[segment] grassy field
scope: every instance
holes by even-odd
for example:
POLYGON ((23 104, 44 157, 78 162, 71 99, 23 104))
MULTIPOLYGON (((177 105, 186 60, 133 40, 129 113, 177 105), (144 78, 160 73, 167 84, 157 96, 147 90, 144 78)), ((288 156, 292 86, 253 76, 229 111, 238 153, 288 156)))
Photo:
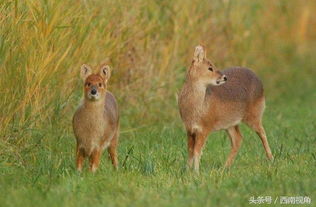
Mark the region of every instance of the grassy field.
MULTIPOLYGON (((274 201, 282 196, 309 196, 312 200, 311 206, 316 206, 316 69, 316 19, 313 13, 316 9, 316 2, 312 0, 301 1, 289 0, 242 0, 238 1, 222 0, 206 1, 176 0, 172 1, 142 0, 94 1, 0 0, 0 206, 222 206, 248 206, 250 197, 271 196, 274 201), (275 161, 267 161, 259 138, 244 125, 241 129, 245 139, 235 163, 229 171, 222 167, 231 148, 225 132, 217 132, 210 136, 202 156, 200 176, 185 170, 187 154, 185 133, 177 110, 177 94, 184 80, 186 69, 190 63, 194 49, 197 44, 205 45, 208 57, 214 61, 218 68, 240 65, 252 68, 263 80, 267 102, 264 124, 275 161), (81 175, 75 171, 74 162, 75 141, 71 126, 71 119, 82 95, 79 67, 84 63, 95 65, 105 60, 113 69, 109 87, 118 99, 121 115, 121 131, 119 151, 120 167, 118 171, 113 170, 105 153, 99 170, 95 175, 84 171, 81 175)), ((268 205, 280 206, 278 199, 275 204, 268 205)))
MULTIPOLYGON (((234 165, 229 171, 222 168, 230 149, 230 144, 225 133, 219 132, 210 136, 201 161, 201 172, 199 176, 185 170, 186 156, 186 138, 182 127, 176 124, 166 122, 156 125, 147 126, 142 129, 131 132, 122 133, 119 150, 120 170, 113 170, 110 162, 105 154, 98 173, 92 175, 87 172, 79 174, 74 169, 74 141, 72 133, 68 130, 56 129, 52 128, 33 132, 35 145, 15 156, 23 156, 20 163, 12 165, 3 161, 1 167, 1 192, 0 202, 2 206, 31 206, 35 205, 46 206, 190 206, 247 206, 251 196, 270 196, 274 199, 281 196, 310 196, 314 205, 316 195, 315 174, 315 165, 316 159, 315 144, 316 112, 312 104, 299 101, 290 101, 286 104, 268 103, 264 121, 270 144, 276 160, 272 163, 266 160, 263 148, 258 137, 246 127, 241 127, 245 140, 234 165)), ((316 101, 315 97, 309 101, 316 101)))

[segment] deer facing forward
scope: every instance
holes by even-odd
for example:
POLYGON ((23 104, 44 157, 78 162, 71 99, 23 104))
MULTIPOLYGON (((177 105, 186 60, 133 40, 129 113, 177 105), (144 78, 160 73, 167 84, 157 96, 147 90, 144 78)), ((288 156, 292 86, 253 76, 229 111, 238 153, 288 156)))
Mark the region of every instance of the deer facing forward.
POLYGON ((248 69, 239 67, 229 68, 223 71, 218 71, 211 61, 206 58, 206 52, 202 46, 196 46, 192 63, 187 73, 185 82, 180 92, 178 101, 180 114, 186 129, 188 140, 188 165, 191 169, 192 165, 195 171, 199 172, 199 165, 202 149, 206 141, 208 135, 212 132, 223 129, 227 131, 231 142, 231 151, 226 162, 225 167, 229 167, 233 162, 242 143, 242 135, 239 129, 239 123, 244 122, 258 134, 262 142, 268 158, 272 160, 273 158, 262 123, 262 117, 265 105, 265 100, 262 83, 254 73, 248 69))
POLYGON ((84 160, 87 156, 90 161, 90 171, 95 172, 99 165, 101 156, 104 149, 107 148, 114 167, 117 168, 118 162, 116 149, 118 144, 119 124, 119 116, 117 103, 115 97, 107 89, 107 83, 111 75, 110 67, 106 65, 101 65, 98 73, 94 74, 92 73, 92 69, 87 65, 83 65, 81 68, 81 77, 84 82, 84 97, 82 102, 75 113, 73 119, 73 127, 77 142, 76 155, 76 166, 78 171, 82 170, 84 160))

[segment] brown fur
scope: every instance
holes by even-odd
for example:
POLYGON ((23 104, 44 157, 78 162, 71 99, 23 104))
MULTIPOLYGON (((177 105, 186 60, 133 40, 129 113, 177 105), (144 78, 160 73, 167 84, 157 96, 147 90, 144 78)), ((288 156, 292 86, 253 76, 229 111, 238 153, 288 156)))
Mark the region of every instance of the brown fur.
POLYGON ((245 122, 249 126, 256 131, 261 139, 269 159, 273 159, 261 120, 265 105, 265 100, 263 92, 263 87, 261 82, 255 74, 249 69, 239 67, 226 69, 220 73, 215 67, 206 57, 204 49, 199 45, 196 50, 192 64, 187 73, 186 81, 179 95, 179 104, 180 114, 186 128, 188 137, 188 149, 189 157, 188 164, 190 168, 194 164, 195 171, 198 171, 201 153, 207 137, 211 132, 224 129, 228 132, 231 141, 232 149, 225 166, 230 167, 241 145, 242 137, 238 126, 241 122, 245 122), (224 75, 228 80, 218 84, 215 80, 225 79, 224 75), (213 71, 208 70, 211 67, 213 71))
POLYGON ((106 89, 108 80, 110 76, 110 71, 108 66, 101 66, 101 71, 94 75, 88 66, 84 65, 81 70, 81 75, 85 82, 84 85, 84 97, 83 101, 75 113, 73 119, 73 127, 77 142, 76 157, 77 157, 76 164, 78 170, 81 171, 83 166, 83 162, 86 157, 88 157, 90 161, 90 171, 94 171, 98 168, 103 150, 107 147, 114 167, 117 168, 118 162, 116 149, 118 144, 119 124, 119 116, 117 103, 115 97, 106 89), (91 98, 91 92, 93 89, 97 90, 97 99, 91 98))

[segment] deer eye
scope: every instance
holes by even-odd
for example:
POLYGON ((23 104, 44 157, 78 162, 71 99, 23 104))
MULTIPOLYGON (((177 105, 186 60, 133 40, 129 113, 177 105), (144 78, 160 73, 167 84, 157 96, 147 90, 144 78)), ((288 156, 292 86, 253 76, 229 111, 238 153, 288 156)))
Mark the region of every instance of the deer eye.
POLYGON ((213 68, 211 67, 208 68, 209 71, 213 71, 213 68))
POLYGON ((103 84, 99 83, 99 87, 102 87, 102 85, 103 84))
POLYGON ((90 87, 91 85, 91 83, 89 82, 85 84, 87 85, 86 86, 90 87))

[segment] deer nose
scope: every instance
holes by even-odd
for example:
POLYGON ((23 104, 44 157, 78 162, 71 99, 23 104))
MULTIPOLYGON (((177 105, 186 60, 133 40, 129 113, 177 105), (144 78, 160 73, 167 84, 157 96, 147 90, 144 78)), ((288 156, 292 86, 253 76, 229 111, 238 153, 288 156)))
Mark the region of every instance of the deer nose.
POLYGON ((91 92, 92 95, 96 95, 97 91, 96 89, 92 89, 91 92))
POLYGON ((226 81, 227 81, 227 78, 224 74, 223 80, 226 81))

